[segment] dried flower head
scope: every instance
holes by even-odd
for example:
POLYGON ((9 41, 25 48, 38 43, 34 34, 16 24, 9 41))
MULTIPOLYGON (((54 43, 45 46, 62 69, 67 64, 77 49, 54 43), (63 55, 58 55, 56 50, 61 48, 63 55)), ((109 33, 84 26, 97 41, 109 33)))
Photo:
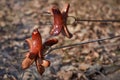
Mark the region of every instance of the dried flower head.
POLYGON ((69 38, 72 38, 72 35, 69 31, 67 27, 67 21, 68 13, 70 5, 71 4, 66 4, 62 11, 58 10, 60 9, 56 7, 52 7, 51 12, 54 18, 54 23, 52 28, 50 32, 51 35, 55 35, 55 36, 59 34, 60 34, 60 32, 65 36, 69 38))
POLYGON ((50 61, 46 60, 45 61, 44 55, 43 55, 45 51, 47 51, 50 47, 58 42, 58 40, 56 39, 49 39, 42 44, 42 38, 38 30, 39 29, 35 29, 32 33, 32 38, 30 38, 26 39, 27 42, 30 48, 29 52, 27 52, 27 54, 25 58, 22 62, 22 69, 26 69, 30 67, 30 65, 32 65, 34 61, 35 61, 37 69, 41 76, 44 72, 45 70, 45 68, 50 66, 50 61))

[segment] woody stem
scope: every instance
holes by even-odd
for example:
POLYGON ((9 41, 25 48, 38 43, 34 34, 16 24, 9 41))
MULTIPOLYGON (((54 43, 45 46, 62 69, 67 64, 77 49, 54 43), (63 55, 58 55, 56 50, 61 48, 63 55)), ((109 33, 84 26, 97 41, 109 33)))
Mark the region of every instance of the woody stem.
POLYGON ((72 47, 81 45, 85 44, 92 43, 100 41, 109 40, 110 39, 119 38, 120 36, 120 35, 116 36, 108 37, 105 38, 92 40, 82 42, 73 44, 62 46, 57 47, 49 49, 47 53, 45 54, 48 54, 54 50, 64 48, 72 47))

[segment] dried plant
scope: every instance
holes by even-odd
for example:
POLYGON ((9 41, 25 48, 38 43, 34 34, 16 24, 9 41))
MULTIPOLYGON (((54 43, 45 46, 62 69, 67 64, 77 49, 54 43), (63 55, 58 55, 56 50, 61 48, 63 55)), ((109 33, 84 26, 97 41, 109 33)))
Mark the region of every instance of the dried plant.
POLYGON ((29 38, 25 40, 27 41, 30 48, 29 52, 27 52, 27 54, 25 58, 22 63, 22 69, 26 69, 30 67, 30 65, 32 65, 35 60, 35 63, 38 71, 40 74, 41 75, 44 73, 45 69, 45 68, 50 66, 50 61, 46 60, 44 55, 43 55, 50 47, 58 42, 58 40, 54 38, 55 39, 49 39, 45 42, 42 44, 42 38, 38 30, 39 29, 35 29, 32 33, 32 38, 29 38))
POLYGON ((69 31, 67 27, 67 21, 68 13, 70 5, 71 4, 66 4, 62 11, 58 10, 60 9, 56 7, 57 6, 52 7, 51 12, 54 18, 54 23, 52 28, 50 32, 51 35, 56 35, 60 34, 60 32, 65 36, 69 38, 72 38, 72 35, 69 31))
MULTIPOLYGON (((52 48, 50 47, 59 42, 58 41, 58 40, 54 38, 46 40, 42 45, 42 39, 41 35, 38 30, 39 29, 34 29, 34 31, 32 33, 32 38, 30 38, 26 39, 27 42, 30 48, 30 50, 28 51, 26 56, 22 63, 22 69, 26 69, 30 67, 33 63, 34 62, 35 62, 37 69, 37 70, 41 76, 44 73, 45 69, 46 68, 50 66, 50 61, 49 61, 45 59, 45 55, 46 55, 52 51, 54 50, 63 48, 76 46, 84 44, 92 43, 101 41, 111 39, 120 37, 120 35, 116 36, 108 37, 100 39, 93 40, 77 43, 68 45, 64 45, 59 47, 52 48)), ((67 27, 67 23, 68 13, 70 5, 71 4, 66 4, 61 12, 60 9, 55 6, 51 8, 51 13, 54 19, 54 22, 51 30, 50 33, 52 36, 56 36, 60 34, 61 33, 65 36, 69 38, 72 38, 73 35, 70 33, 67 27)), ((77 22, 78 23, 82 21, 100 22, 119 22, 119 20, 82 20, 77 18, 73 16, 68 16, 74 18, 75 21, 73 22, 75 23, 77 22)))

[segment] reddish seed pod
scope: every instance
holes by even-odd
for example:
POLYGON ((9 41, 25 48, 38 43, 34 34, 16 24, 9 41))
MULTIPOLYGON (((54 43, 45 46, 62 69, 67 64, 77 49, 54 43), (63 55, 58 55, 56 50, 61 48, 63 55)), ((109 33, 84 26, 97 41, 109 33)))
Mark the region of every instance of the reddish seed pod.
POLYGON ((32 49, 32 40, 33 39, 30 38, 26 39, 26 41, 28 44, 30 49, 32 49))
POLYGON ((45 70, 44 66, 41 65, 42 61, 43 60, 39 61, 41 60, 37 57, 35 61, 35 62, 37 69, 37 70, 41 76, 43 74, 45 70))
POLYGON ((54 23, 51 31, 50 32, 51 35, 55 35, 55 36, 59 34, 61 31, 63 35, 69 38, 72 38, 72 35, 69 31, 67 27, 67 21, 68 13, 70 5, 71 4, 66 4, 62 11, 62 13, 58 8, 54 7, 52 9, 52 11, 51 9, 54 19, 54 23))
POLYGON ((61 32, 62 32, 63 35, 69 38, 72 38, 73 35, 71 34, 66 26, 64 26, 61 32))
POLYGON ((62 34, 67 37, 70 38, 72 38, 73 35, 70 33, 67 27, 67 21, 68 13, 70 5, 71 4, 66 4, 62 11, 63 20, 64 22, 64 26, 62 30, 62 34))
POLYGON ((50 39, 49 39, 43 43, 43 47, 41 48, 43 48, 42 53, 44 53, 52 46, 57 43, 58 43, 58 39, 54 38, 50 39))
POLYGON ((48 39, 42 46, 42 41, 41 36, 38 30, 39 29, 35 29, 32 33, 32 38, 29 38, 25 40, 27 41, 30 48, 30 51, 26 54, 26 58, 23 60, 22 65, 22 69, 26 69, 30 67, 30 65, 32 65, 35 60, 35 62, 36 66, 39 73, 41 75, 44 73, 45 69, 45 68, 50 66, 50 61, 46 60, 44 60, 44 55, 43 54, 45 50, 47 50, 49 49, 45 47, 48 46, 50 47, 58 42, 58 40, 54 38, 55 39, 48 39))
POLYGON ((50 47, 57 43, 58 43, 58 39, 54 38, 50 39, 49 39, 42 44, 45 46, 50 46, 50 47))
POLYGON ((42 39, 40 34, 38 30, 39 29, 35 29, 32 34, 32 49, 29 51, 31 52, 35 54, 37 54, 40 50, 41 52, 42 46, 42 39))
POLYGON ((38 51, 41 51, 42 47, 42 41, 41 36, 38 30, 39 29, 35 29, 32 33, 32 39, 29 38, 25 40, 28 42, 30 48, 30 52, 36 55, 40 52, 38 51))
POLYGON ((58 35, 61 31, 64 24, 63 22, 63 18, 61 13, 59 9, 55 7, 53 9, 52 7, 52 11, 51 9, 54 19, 54 22, 53 27, 50 33, 52 35, 58 35))

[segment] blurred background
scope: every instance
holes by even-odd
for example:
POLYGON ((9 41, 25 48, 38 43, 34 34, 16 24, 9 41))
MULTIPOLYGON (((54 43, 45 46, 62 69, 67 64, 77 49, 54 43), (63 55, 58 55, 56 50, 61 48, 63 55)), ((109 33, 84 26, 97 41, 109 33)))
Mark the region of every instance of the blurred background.
MULTIPOLYGON (((120 62, 120 38, 117 38, 100 42, 86 44, 79 46, 61 49, 55 50, 46 56, 46 60, 47 59, 51 61, 51 65, 48 69, 47 67, 46 70, 42 76, 40 76, 36 69, 36 68, 35 64, 31 65, 29 69, 25 70, 21 70, 21 63, 25 56, 26 52, 27 49, 28 51, 28 46, 24 40, 30 37, 32 32, 35 27, 38 27, 40 32, 41 33, 43 42, 48 38, 50 29, 52 25, 47 25, 46 23, 48 22, 52 22, 53 18, 50 14, 42 13, 49 11, 52 6, 56 5, 62 10, 63 6, 67 3, 70 3, 69 16, 73 16, 80 19, 99 19, 97 20, 105 19, 109 19, 120 20, 120 0, 0 0, 0 80, 108 80, 118 80, 120 79, 119 75, 120 71, 119 72, 120 62), (91 74, 90 74, 88 70, 88 76, 85 72, 92 67, 94 71, 94 68, 100 71, 102 66, 105 66, 110 67, 109 71, 113 70, 112 71, 111 73, 102 73, 97 75, 93 70, 91 74), (93 66, 98 66, 96 67, 93 66)), ((64 36, 60 34, 60 35, 56 37, 59 41, 57 45, 53 47, 67 45, 84 41, 88 41, 90 40, 108 37, 120 35, 120 23, 112 22, 105 23, 95 22, 82 22, 78 24, 72 24, 67 26, 69 30, 73 35, 74 36, 70 39, 69 39, 64 36)), ((69 18, 69 22, 73 22, 73 18, 69 18)), ((104 72, 107 71, 105 68, 104 72)))

